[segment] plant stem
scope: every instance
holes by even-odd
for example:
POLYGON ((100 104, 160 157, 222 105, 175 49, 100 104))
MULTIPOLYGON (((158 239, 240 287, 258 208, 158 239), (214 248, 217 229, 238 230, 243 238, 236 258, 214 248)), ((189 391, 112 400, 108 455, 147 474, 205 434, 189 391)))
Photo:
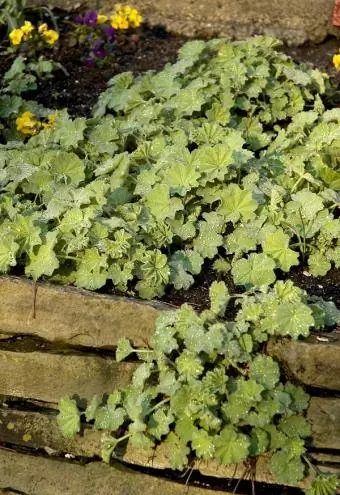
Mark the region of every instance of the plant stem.
POLYGON ((148 410, 147 415, 151 414, 153 412, 163 405, 169 402, 170 401, 170 397, 169 397, 165 399, 164 399, 158 403, 150 409, 148 410))

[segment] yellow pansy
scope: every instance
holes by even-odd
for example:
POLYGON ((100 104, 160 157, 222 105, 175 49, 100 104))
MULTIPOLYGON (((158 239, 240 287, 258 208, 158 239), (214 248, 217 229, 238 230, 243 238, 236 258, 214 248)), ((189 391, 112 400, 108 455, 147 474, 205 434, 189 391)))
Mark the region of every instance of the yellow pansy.
POLYGON ((44 23, 40 25, 38 29, 38 31, 41 35, 42 34, 48 30, 48 25, 45 23, 44 23))
POLYGON ((56 122, 57 116, 56 114, 52 114, 48 115, 48 121, 42 124, 43 128, 50 128, 54 127, 56 122))
POLYGON ((339 71, 340 71, 340 54, 335 54, 333 57, 333 64, 336 70, 339 71))
POLYGON ((15 29, 10 32, 9 37, 12 44, 13 45, 15 46, 20 45, 21 42, 23 38, 24 34, 21 30, 22 29, 15 29))
POLYGON ((47 30, 42 33, 42 37, 43 36, 45 42, 50 45, 52 45, 56 43, 56 42, 59 38, 59 33, 53 30, 47 30))
POLYGON ((131 26, 131 27, 135 28, 139 27, 142 21, 142 17, 137 10, 138 9, 132 9, 132 10, 129 16, 129 22, 131 26))
POLYGON ((127 29, 129 28, 129 24, 127 19, 124 17, 120 15, 116 14, 117 15, 112 16, 110 20, 111 20, 111 24, 114 29, 123 29, 121 30, 127 29))
POLYGON ((108 21, 108 16, 107 16, 103 14, 98 14, 97 17, 97 24, 103 24, 108 21))
POLYGON ((34 27, 30 21, 25 21, 23 26, 21 26, 21 30, 24 35, 24 39, 29 39, 33 30, 34 30, 34 27))
POLYGON ((37 133, 41 125, 39 121, 37 119, 32 112, 26 111, 20 116, 16 119, 16 124, 17 130, 23 134, 28 135, 33 135, 37 133))
POLYGON ((138 10, 128 5, 116 4, 115 9, 115 13, 110 19, 112 27, 116 29, 122 29, 135 28, 139 27, 142 21, 142 17, 138 11, 138 10))
POLYGON ((121 9, 121 14, 127 16, 129 16, 132 10, 132 7, 131 7, 127 5, 122 5, 120 11, 121 9))

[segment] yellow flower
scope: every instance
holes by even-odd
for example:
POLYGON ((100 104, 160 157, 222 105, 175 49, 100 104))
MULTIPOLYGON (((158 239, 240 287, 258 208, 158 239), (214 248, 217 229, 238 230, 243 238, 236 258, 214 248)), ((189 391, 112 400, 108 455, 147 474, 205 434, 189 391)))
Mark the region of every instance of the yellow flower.
POLYGON ((23 26, 21 26, 21 30, 24 35, 24 39, 29 39, 33 30, 34 30, 34 27, 30 21, 25 21, 23 26))
POLYGON ((50 45, 53 45, 59 38, 59 33, 53 30, 47 30, 42 33, 42 37, 43 36, 45 42, 50 45))
POLYGON ((122 29, 135 28, 139 27, 143 19, 137 9, 133 8, 128 5, 116 4, 115 9, 115 13, 110 19, 112 27, 116 29, 122 29))
POLYGON ((40 25, 38 29, 38 31, 41 35, 42 34, 48 30, 48 25, 45 23, 44 23, 40 25))
POLYGON ((143 19, 142 18, 142 17, 137 10, 138 9, 132 9, 132 10, 129 16, 129 21, 130 25, 132 28, 136 28, 139 27, 143 19))
POLYGON ((103 24, 108 21, 108 16, 107 16, 103 14, 98 14, 97 17, 97 24, 103 24))
POLYGON ((127 19, 124 17, 118 14, 112 16, 110 20, 111 20, 111 24, 114 29, 123 29, 121 30, 127 29, 129 28, 129 24, 127 19))
POLYGON ((127 5, 122 5, 121 8, 121 14, 127 16, 129 16, 132 10, 132 7, 131 7, 127 5))
POLYGON ((10 32, 9 37, 12 44, 12 45, 16 46, 20 44, 23 38, 24 34, 20 29, 15 29, 10 32))
POLYGON ((339 71, 340 71, 340 54, 335 54, 333 57, 333 64, 336 70, 339 71))
POLYGON ((56 122, 57 116, 56 114, 51 114, 49 115, 48 116, 48 121, 44 123, 42 123, 43 128, 50 128, 54 127, 56 122))
POLYGON ((37 119, 33 114, 33 113, 29 111, 25 112, 20 116, 16 119, 16 124, 17 130, 23 134, 28 135, 33 135, 37 133, 39 129, 40 125, 40 123, 37 119))

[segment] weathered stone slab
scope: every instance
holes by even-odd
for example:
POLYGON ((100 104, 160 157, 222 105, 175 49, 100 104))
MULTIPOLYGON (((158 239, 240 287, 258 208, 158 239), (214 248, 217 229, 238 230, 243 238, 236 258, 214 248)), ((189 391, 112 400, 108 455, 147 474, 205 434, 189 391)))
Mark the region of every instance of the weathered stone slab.
MULTIPOLYGON (((10 277, 0 277, 0 324, 1 340, 5 334, 12 335, 24 334, 37 336, 50 342, 85 346, 91 348, 111 348, 116 346, 119 338, 127 336, 136 347, 145 347, 154 331, 155 321, 160 311, 168 309, 167 305, 159 303, 148 303, 123 297, 105 296, 72 288, 64 288, 47 284, 38 284, 35 307, 35 316, 33 312, 33 295, 34 285, 25 279, 10 277)), ((269 343, 268 352, 282 361, 288 372, 292 377, 307 385, 340 391, 340 337, 332 334, 332 342, 321 342, 313 338, 306 341, 293 342, 288 339, 269 343)))
POLYGON ((340 340, 338 335, 336 340, 328 343, 324 342, 314 342, 316 340, 295 342, 288 339, 269 342, 268 349, 269 354, 277 358, 283 365, 288 375, 306 385, 332 390, 340 390, 340 340))
POLYGON ((313 435, 313 446, 317 446, 317 448, 334 449, 340 450, 340 398, 312 398, 309 407, 307 415, 312 427, 313 435))
POLYGON ((111 359, 107 359, 97 356, 90 356, 63 354, 56 354, 37 352, 15 352, 0 350, 0 394, 17 397, 56 403, 64 396, 71 396, 75 394, 82 398, 90 399, 96 394, 110 393, 114 389, 130 382, 132 374, 136 367, 135 363, 117 363, 111 359))
MULTIPOLYGON (((334 0, 221 0, 211 0, 207 3, 203 0, 183 0, 174 4, 174 0, 134 0, 133 5, 139 8, 147 21, 153 24, 163 24, 171 31, 178 32, 188 36, 194 36, 200 33, 214 34, 238 39, 256 34, 268 34, 278 36, 290 44, 301 44, 308 40, 319 43, 325 39, 328 34, 336 32, 331 23, 334 0)), ((51 0, 47 3, 55 6, 72 9, 81 3, 73 0, 51 0)), ((112 11, 112 0, 100 0, 101 11, 108 13, 112 11)), ((97 0, 86 0, 86 5, 90 8, 96 8, 97 0)), ((30 0, 30 4, 37 5, 46 4, 46 0, 30 0)))
MULTIPOLYGON (((76 394, 80 397, 88 399, 97 394, 110 393, 113 389, 128 384, 138 363, 117 363, 111 358, 106 358, 94 355, 55 354, 48 352, 15 352, 7 350, 0 350, 0 394, 4 395, 53 403, 57 403, 63 396, 76 394)), ((305 384, 332 389, 340 390, 340 377, 338 373, 339 363, 337 356, 339 346, 335 346, 322 353, 322 346, 315 345, 316 349, 313 355, 313 345, 291 343, 287 342, 276 344, 273 354, 287 365, 288 372, 305 384), (327 382, 327 369, 330 374, 327 382), (317 351, 321 346, 321 351, 317 351)))
POLYGON ((73 288, 67 288, 38 282, 34 306, 34 284, 27 279, 12 277, 0 277, 0 333, 36 335, 51 342, 61 342, 73 345, 78 345, 101 348, 115 346, 119 338, 129 336, 136 346, 145 346, 152 331, 160 309, 166 309, 166 305, 155 302, 149 303, 128 298, 98 294, 73 288))
MULTIPOLYGON (((47 458, 37 457, 4 450, 0 450, 0 490, 8 489, 18 493, 30 495, 91 495, 95 494, 106 495, 139 495, 144 492, 150 495, 183 495, 187 492, 185 485, 176 483, 168 480, 149 475, 136 472, 120 464, 108 466, 100 462, 93 462, 83 465, 47 458)), ((190 495, 228 495, 228 492, 214 491, 191 486, 189 491, 190 495)))
MULTIPOLYGON (((85 429, 83 436, 78 435, 73 439, 66 439, 62 437, 58 428, 55 415, 41 412, 15 410, 3 407, 0 411, 0 442, 40 449, 44 449, 51 455, 59 456, 67 453, 75 456, 92 457, 100 454, 101 449, 100 432, 85 429)), ((308 418, 312 425, 312 449, 332 449, 333 452, 340 449, 340 428, 339 424, 340 412, 340 399, 318 398, 312 398, 308 412, 308 418)), ((169 462, 161 446, 154 452, 147 452, 128 447, 122 460, 132 465, 136 465, 158 469, 169 469, 169 462)), ((202 475, 223 478, 232 478, 237 479, 244 477, 245 467, 243 462, 236 466, 222 466, 215 462, 197 462, 195 467, 202 475)), ((258 459, 256 467, 256 480, 275 484, 275 478, 271 475, 268 460, 265 456, 258 459)), ((336 472, 340 470, 339 457, 335 453, 331 456, 327 455, 327 459, 315 458, 316 462, 320 462, 320 470, 327 461, 327 467, 336 472)), ((303 486, 307 486, 305 481, 303 486)))
POLYGON ((0 442, 39 449, 44 449, 51 455, 60 455, 68 453, 73 455, 91 458, 100 455, 101 449, 101 432, 89 429, 85 429, 82 435, 78 435, 71 439, 67 439, 62 436, 56 420, 56 414, 45 413, 33 411, 24 411, 2 407, 0 410, 0 442))
MULTIPOLYGON (((78 456, 92 457, 99 454, 101 449, 100 440, 100 433, 86 428, 82 436, 79 435, 73 439, 65 439, 61 434, 56 421, 56 416, 50 413, 33 411, 25 411, 4 407, 0 407, 0 441, 36 448, 43 448, 47 447, 60 454, 68 452, 78 456)), ((324 449, 339 450, 340 456, 340 399, 312 397, 310 403, 307 416, 312 426, 312 441, 311 446, 315 449, 324 449)))

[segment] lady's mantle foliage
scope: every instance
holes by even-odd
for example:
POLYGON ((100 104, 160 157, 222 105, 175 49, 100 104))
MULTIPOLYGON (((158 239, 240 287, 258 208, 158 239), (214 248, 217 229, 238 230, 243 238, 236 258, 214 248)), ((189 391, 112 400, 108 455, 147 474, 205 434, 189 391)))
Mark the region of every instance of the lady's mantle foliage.
POLYGON ((110 81, 108 90, 100 96, 92 119, 69 119, 65 112, 59 115, 53 128, 43 130, 25 143, 14 141, 0 147, 0 272, 7 272, 18 263, 25 265, 25 274, 36 280, 41 277, 90 289, 99 289, 110 279, 120 292, 133 288, 143 298, 162 296, 166 285, 171 284, 177 289, 189 289, 206 258, 213 260, 215 269, 223 273, 230 270, 236 285, 264 289, 275 281, 277 269, 287 272, 301 260, 307 261, 311 275, 324 275, 332 266, 339 267, 339 220, 333 217, 339 202, 340 173, 336 168, 340 145, 339 109, 325 111, 320 97, 325 89, 325 81, 320 72, 293 63, 288 57, 275 51, 277 42, 270 38, 258 37, 245 42, 230 43, 220 40, 188 42, 180 51, 178 61, 158 73, 151 73, 134 78, 131 73, 120 74, 110 81))
POLYGON ((175 311, 164 311, 158 319, 150 349, 133 349, 128 339, 120 339, 115 357, 119 362, 135 352, 143 362, 134 372, 131 384, 110 394, 106 402, 95 396, 84 412, 79 410, 75 401, 68 398, 60 400, 58 422, 64 436, 71 437, 80 431, 82 417, 93 424, 94 429, 103 430, 103 460, 109 461, 119 443, 127 440, 134 449, 146 449, 152 458, 154 448, 165 456, 173 469, 184 469, 194 457, 205 460, 214 459, 225 465, 233 464, 262 455, 269 455, 271 469, 278 481, 285 484, 295 484, 305 476, 305 466, 302 459, 305 452, 304 439, 310 435, 310 428, 302 414, 308 404, 308 397, 302 389, 280 379, 279 366, 272 358, 262 353, 264 343, 272 336, 289 335, 296 340, 300 336, 307 336, 313 323, 312 310, 307 304, 305 293, 290 282, 278 281, 273 288, 264 293, 255 293, 236 298, 237 315, 233 322, 222 318, 232 297, 223 282, 214 282, 210 288, 211 308, 198 314, 187 304, 175 311))

